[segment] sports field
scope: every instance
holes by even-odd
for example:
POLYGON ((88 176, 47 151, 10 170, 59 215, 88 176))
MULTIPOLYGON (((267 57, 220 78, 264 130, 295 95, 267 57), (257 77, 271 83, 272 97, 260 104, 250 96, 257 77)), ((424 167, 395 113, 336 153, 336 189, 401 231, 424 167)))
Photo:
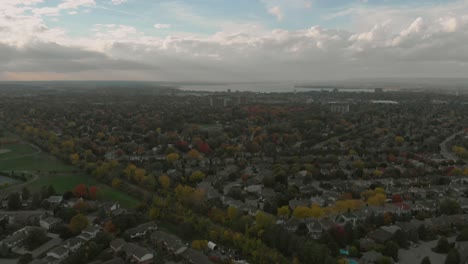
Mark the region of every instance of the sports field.
MULTIPOLYGON (((12 171, 19 172, 23 172, 36 175, 27 185, 33 192, 38 190, 45 185, 51 185, 55 188, 57 192, 62 193, 68 190, 72 190, 74 186, 83 183, 89 186, 93 185, 98 187, 98 199, 105 201, 116 201, 120 202, 122 206, 129 208, 134 207, 138 204, 138 200, 124 193, 114 189, 104 184, 99 183, 91 176, 79 171, 76 167, 69 165, 42 151, 38 148, 30 144, 23 142, 19 142, 14 144, 6 144, 0 147, 0 163, 0 171, 9 173, 12 171), (58 171, 58 173, 48 173, 52 171, 58 171)), ((14 190, 15 186, 13 184, 10 188, 14 190)))

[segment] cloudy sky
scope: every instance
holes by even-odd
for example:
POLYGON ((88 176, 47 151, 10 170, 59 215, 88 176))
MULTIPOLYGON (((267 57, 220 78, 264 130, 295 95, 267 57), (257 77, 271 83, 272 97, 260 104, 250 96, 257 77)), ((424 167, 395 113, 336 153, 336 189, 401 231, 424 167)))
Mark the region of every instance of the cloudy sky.
POLYGON ((0 80, 150 80, 175 81, 303 81, 392 77, 468 77, 468 0, 234 0, 0 0, 0 80))

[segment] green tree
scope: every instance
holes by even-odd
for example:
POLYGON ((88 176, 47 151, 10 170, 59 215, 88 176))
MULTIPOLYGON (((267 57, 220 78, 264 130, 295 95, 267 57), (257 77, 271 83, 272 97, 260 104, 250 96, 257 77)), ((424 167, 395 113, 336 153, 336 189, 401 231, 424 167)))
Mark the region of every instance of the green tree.
POLYGON ((15 192, 16 193, 11 193, 8 197, 8 201, 7 206, 8 204, 8 209, 12 211, 21 209, 22 205, 19 193, 15 192))
POLYGON ((430 258, 427 256, 423 258, 421 262, 421 264, 431 264, 430 258))
POLYGON ((32 250, 36 248, 45 243, 48 239, 47 235, 44 229, 33 228, 31 229, 30 229, 24 243, 26 248, 29 250, 32 250))
POLYGON ((457 235, 456 241, 468 241, 468 228, 466 228, 462 230, 458 236, 457 235))
POLYGON ((21 255, 18 260, 17 264, 27 264, 33 261, 33 258, 31 254, 30 253, 26 253, 26 254, 21 255))
POLYGON ((392 257, 395 261, 398 261, 398 252, 399 248, 398 244, 392 241, 389 241, 385 243, 385 245, 383 253, 386 256, 392 257))
POLYGON ((448 253, 450 249, 451 248, 449 243, 446 237, 441 237, 438 241, 438 242, 436 247, 432 249, 434 252, 441 253, 448 253))
POLYGON ((448 254, 444 263, 447 264, 459 264, 460 262, 460 256, 459 252, 456 249, 452 249, 448 254))
POLYGON ((391 258, 386 256, 384 256, 380 258, 378 262, 378 264, 393 264, 393 262, 391 258))
POLYGON ((451 215, 456 214, 460 212, 461 208, 458 202, 452 199, 446 199, 441 202, 439 207, 440 211, 442 214, 451 215))
POLYGON ((22 200, 28 200, 30 196, 30 192, 28 188, 27 187, 23 187, 22 190, 22 200))

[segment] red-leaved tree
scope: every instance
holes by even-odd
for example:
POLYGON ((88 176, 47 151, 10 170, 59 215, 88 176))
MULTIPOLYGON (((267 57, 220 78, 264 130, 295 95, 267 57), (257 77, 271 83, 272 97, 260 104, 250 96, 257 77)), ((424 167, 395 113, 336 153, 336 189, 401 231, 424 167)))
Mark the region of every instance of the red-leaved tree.
POLYGON ((73 190, 74 195, 79 198, 86 198, 88 194, 88 192, 87 188, 85 184, 80 184, 76 186, 75 186, 73 190))

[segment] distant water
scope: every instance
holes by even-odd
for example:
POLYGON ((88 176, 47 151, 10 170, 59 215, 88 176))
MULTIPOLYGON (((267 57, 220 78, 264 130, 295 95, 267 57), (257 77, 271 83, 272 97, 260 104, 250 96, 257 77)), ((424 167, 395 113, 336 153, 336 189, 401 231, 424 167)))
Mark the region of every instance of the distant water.
MULTIPOLYGON (((237 91, 244 92, 274 93, 293 92, 325 91, 330 92, 335 89, 330 87, 319 88, 321 87, 305 88, 295 87, 295 83, 232 83, 228 84, 200 84, 180 85, 178 88, 185 91, 194 91, 217 92, 225 92, 229 90, 233 92, 237 91)), ((340 92, 374 92, 374 89, 356 88, 339 89, 340 92)))

